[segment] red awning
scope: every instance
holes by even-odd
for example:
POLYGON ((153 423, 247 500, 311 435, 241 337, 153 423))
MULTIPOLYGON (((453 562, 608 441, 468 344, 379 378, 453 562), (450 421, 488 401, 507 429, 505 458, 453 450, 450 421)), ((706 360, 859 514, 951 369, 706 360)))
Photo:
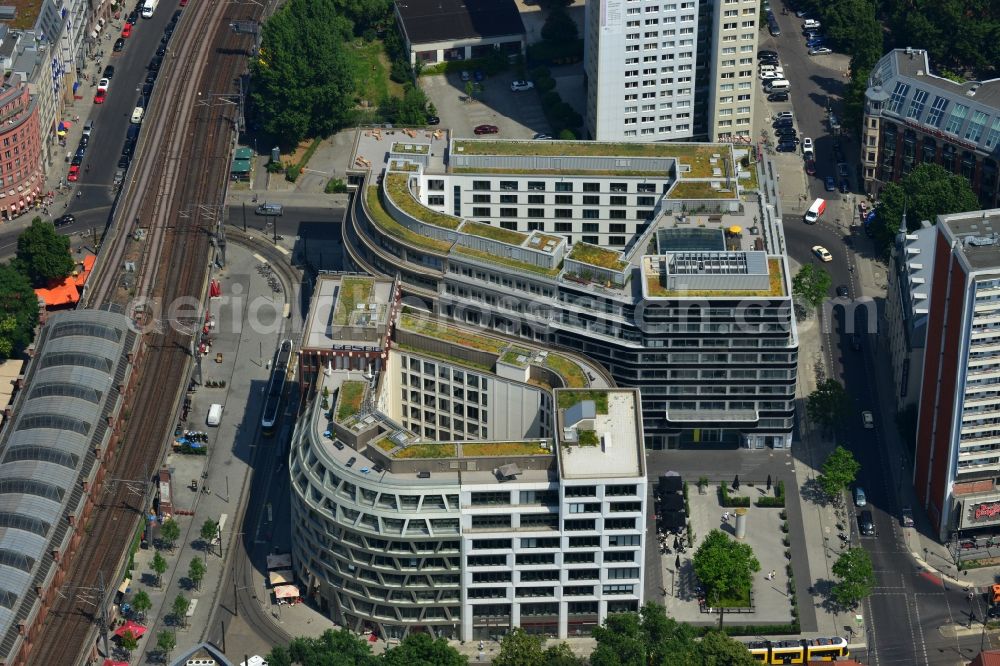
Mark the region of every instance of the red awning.
POLYGON ((113 635, 121 637, 126 633, 131 633, 136 638, 143 636, 147 631, 146 627, 133 621, 129 620, 115 631, 113 635))
POLYGON ((102 666, 129 666, 127 662, 113 660, 113 659, 108 658, 104 660, 104 661, 102 666))

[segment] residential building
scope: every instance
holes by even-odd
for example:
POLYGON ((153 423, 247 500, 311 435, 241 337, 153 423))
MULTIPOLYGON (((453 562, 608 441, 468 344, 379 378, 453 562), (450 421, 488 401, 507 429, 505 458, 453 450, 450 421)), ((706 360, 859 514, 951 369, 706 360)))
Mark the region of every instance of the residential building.
POLYGON ((695 0, 664 3, 659 0, 640 0, 624 3, 607 0, 599 0, 585 4, 584 60, 587 101, 585 121, 588 137, 600 141, 658 141, 672 139, 690 139, 693 135, 693 118, 698 7, 695 0))
POLYGON ((758 0, 712 0, 701 4, 708 7, 709 24, 703 32, 712 34, 699 38, 709 44, 706 51, 710 60, 705 64, 708 74, 706 138, 710 141, 732 141, 748 143, 752 140, 755 98, 759 91, 756 76, 756 54, 759 30, 757 25, 759 18, 758 0))
POLYGON ((46 175, 54 165, 60 154, 58 147, 58 121, 60 110, 60 101, 54 97, 55 91, 51 77, 50 47, 47 42, 37 39, 32 31, 18 32, 7 32, 0 40, 0 47, 11 52, 11 62, 5 68, 20 77, 27 85, 30 96, 37 108, 41 153, 39 158, 46 175))
POLYGON ((791 446, 798 343, 791 307, 791 289, 780 224, 744 185, 753 186, 740 151, 727 144, 656 144, 453 140, 402 140, 386 146, 375 131, 359 133, 352 184, 357 190, 343 230, 350 263, 366 273, 396 277, 407 300, 444 318, 489 329, 517 339, 584 354, 606 367, 618 385, 641 388, 646 444, 653 448, 718 444, 756 448, 791 446))
POLYGON ((1000 209, 938 216, 929 288, 930 298, 918 418, 914 481, 917 496, 925 508, 939 537, 943 540, 955 533, 989 528, 992 533, 1000 522, 1000 454, 1000 393, 997 389, 1000 371, 1000 209))
MULTIPOLYGON (((289 472, 292 486, 293 570, 309 596, 337 622, 355 631, 370 630, 385 639, 400 639, 413 629, 460 640, 485 640, 519 626, 532 633, 564 637, 589 630, 612 612, 638 609, 642 602, 646 485, 638 392, 613 388, 599 367, 582 360, 410 312, 396 315, 393 340, 380 369, 362 373, 327 368, 319 377, 292 438, 289 472), (561 388, 585 385, 588 375, 595 377, 589 389, 561 388)), ((322 276, 321 281, 337 284, 338 276, 322 276)), ((315 336, 308 326, 303 345, 315 336)), ((392 302, 378 303, 393 312, 392 302)))
POLYGON ((933 74, 926 50, 908 48, 892 50, 874 66, 869 77, 866 99, 861 157, 865 190, 876 197, 885 183, 898 181, 921 163, 934 163, 966 178, 985 209, 996 207, 1000 201, 997 148, 1000 143, 1000 79, 958 82, 933 74))
POLYGON ((0 176, 3 188, 0 192, 0 219, 9 220, 26 211, 43 192, 45 175, 41 157, 42 153, 39 123, 39 98, 30 96, 30 90, 19 74, 9 73, 0 84, 0 176))
POLYGON ((885 340, 894 379, 898 409, 915 407, 919 404, 930 304, 931 284, 934 266, 934 253, 938 232, 928 221, 924 221, 921 228, 913 232, 903 232, 899 234, 893 247, 890 264, 891 270, 887 271, 887 292, 885 312, 885 340))
POLYGON ((526 46, 525 28, 514 0, 408 0, 394 4, 396 18, 405 42, 411 66, 420 63, 425 65, 487 57, 497 51, 509 56, 523 54, 526 46))

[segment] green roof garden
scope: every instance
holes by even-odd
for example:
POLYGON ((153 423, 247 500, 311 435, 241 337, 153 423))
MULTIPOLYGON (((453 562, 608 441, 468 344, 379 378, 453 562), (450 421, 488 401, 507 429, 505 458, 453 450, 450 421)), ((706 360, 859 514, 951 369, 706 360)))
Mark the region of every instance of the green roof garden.
POLYGON ((374 445, 379 448, 387 452, 391 451, 397 447, 397 444, 388 437, 383 437, 375 442, 374 445))
POLYGON ((461 445, 463 457, 494 457, 536 455, 550 455, 552 451, 542 447, 540 441, 528 442, 466 442, 461 445))
POLYGON ((402 210, 419 221, 446 229, 454 230, 458 228, 462 220, 456 217, 437 212, 427 207, 414 196, 408 184, 409 178, 406 174, 390 173, 385 176, 386 191, 394 203, 402 210))
POLYGON ((559 393, 558 404, 558 408, 563 409, 567 409, 580 402, 588 400, 594 401, 597 414, 608 414, 608 396, 606 391, 574 391, 570 392, 564 391, 559 393))
POLYGON ((509 230, 483 223, 471 221, 466 221, 459 230, 460 232, 502 242, 511 245, 521 245, 528 239, 528 235, 518 232, 509 230))
POLYGON ((629 264, 622 260, 620 252, 608 250, 595 245, 582 242, 577 242, 573 246, 568 258, 582 263, 616 271, 622 271, 629 264))
POLYGON ((577 440, 578 445, 583 446, 597 446, 599 443, 599 439, 595 430, 578 430, 577 435, 578 439, 577 440))
POLYGON ((359 412, 361 407, 367 385, 364 381, 346 381, 341 385, 338 400, 338 404, 336 412, 336 421, 342 423, 359 412))
MULTIPOLYGON (((733 199, 737 197, 737 193, 735 189, 735 184, 733 189, 728 189, 724 187, 720 189, 713 188, 710 181, 690 181, 682 180, 676 184, 669 194, 669 199, 690 199, 694 200, 705 199, 733 199)), ((719 182, 724 181, 720 177, 719 182)))
POLYGON ((425 155, 429 153, 430 144, 418 143, 394 142, 391 147, 391 152, 394 153, 408 154, 425 155))
MULTIPOLYGON (((595 157, 676 158, 681 164, 690 166, 689 177, 712 177, 714 168, 722 168, 722 164, 730 154, 730 147, 724 144, 665 143, 625 143, 582 141, 499 141, 466 139, 453 141, 455 155, 537 156, 560 157, 590 156, 595 157)), ((626 173, 612 170, 608 173, 626 173)))
POLYGON ((419 169, 418 165, 408 161, 396 160, 392 160, 389 165, 389 170, 396 171, 415 172, 419 169))
POLYGON ((335 310, 333 324, 343 326, 349 324, 351 314, 355 311, 357 303, 367 303, 374 286, 374 279, 363 277, 344 277, 341 281, 338 297, 338 301, 335 310))
POLYGON ((399 318, 399 326, 405 330, 425 335, 445 342, 449 342, 457 345, 491 353, 499 354, 505 345, 497 339, 476 335, 466 331, 458 329, 443 323, 416 317, 410 314, 404 313, 399 318))
POLYGON ((521 367, 527 367, 529 360, 533 358, 534 353, 522 348, 514 347, 510 347, 501 357, 501 361, 510 365, 521 367))
POLYGON ((511 267, 517 269, 524 270, 546 276, 550 277, 554 277, 558 275, 562 268, 562 263, 551 269, 505 257, 500 256, 460 245, 456 245, 452 248, 456 253, 463 254, 482 261, 511 267))
POLYGON ((563 379, 566 388, 585 388, 587 385, 587 380, 583 370, 575 363, 563 356, 556 354, 550 353, 546 356, 545 363, 546 367, 553 371, 563 379))
POLYGON ((374 223, 391 235, 414 246, 443 254, 447 254, 452 247, 452 243, 427 237, 414 232, 395 221, 384 209, 378 195, 378 187, 370 186, 366 194, 367 207, 374 223))
POLYGON ((394 457, 398 459, 412 459, 429 458, 434 459, 456 457, 457 455, 456 445, 452 443, 422 443, 410 445, 396 452, 394 457))
POLYGON ((781 260, 776 258, 769 258, 768 263, 769 289, 754 290, 750 289, 744 290, 734 289, 722 290, 673 290, 665 288, 661 283, 659 275, 646 275, 648 295, 652 297, 779 297, 785 295, 784 281, 781 260))

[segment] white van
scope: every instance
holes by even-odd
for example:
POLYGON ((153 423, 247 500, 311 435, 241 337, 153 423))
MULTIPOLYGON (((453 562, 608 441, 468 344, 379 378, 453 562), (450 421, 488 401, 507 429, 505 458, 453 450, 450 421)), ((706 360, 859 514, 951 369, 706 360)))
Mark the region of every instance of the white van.
POLYGON ((764 82, 765 89, 769 92, 787 91, 790 90, 790 82, 786 79, 773 79, 764 82))
POLYGON ((825 211, 827 204, 826 200, 818 197, 812 204, 804 216, 804 221, 809 224, 815 224, 825 211))
POLYGON ((131 117, 130 122, 136 125, 141 124, 144 114, 144 109, 140 106, 136 106, 133 111, 131 117))
POLYGON ((216 426, 220 425, 223 408, 223 404, 211 404, 206 421, 208 426, 216 426))

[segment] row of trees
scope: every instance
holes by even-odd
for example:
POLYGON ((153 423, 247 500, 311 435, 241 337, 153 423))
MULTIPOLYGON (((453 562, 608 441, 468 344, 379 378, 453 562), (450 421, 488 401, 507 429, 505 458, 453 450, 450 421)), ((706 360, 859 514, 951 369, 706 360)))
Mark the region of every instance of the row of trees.
POLYGON ((35 327, 38 321, 38 301, 33 289, 60 281, 72 273, 75 264, 70 254, 70 243, 68 237, 57 234, 53 225, 36 216, 29 227, 18 236, 16 257, 8 263, 0 266, 0 360, 19 356, 33 340, 35 327))

